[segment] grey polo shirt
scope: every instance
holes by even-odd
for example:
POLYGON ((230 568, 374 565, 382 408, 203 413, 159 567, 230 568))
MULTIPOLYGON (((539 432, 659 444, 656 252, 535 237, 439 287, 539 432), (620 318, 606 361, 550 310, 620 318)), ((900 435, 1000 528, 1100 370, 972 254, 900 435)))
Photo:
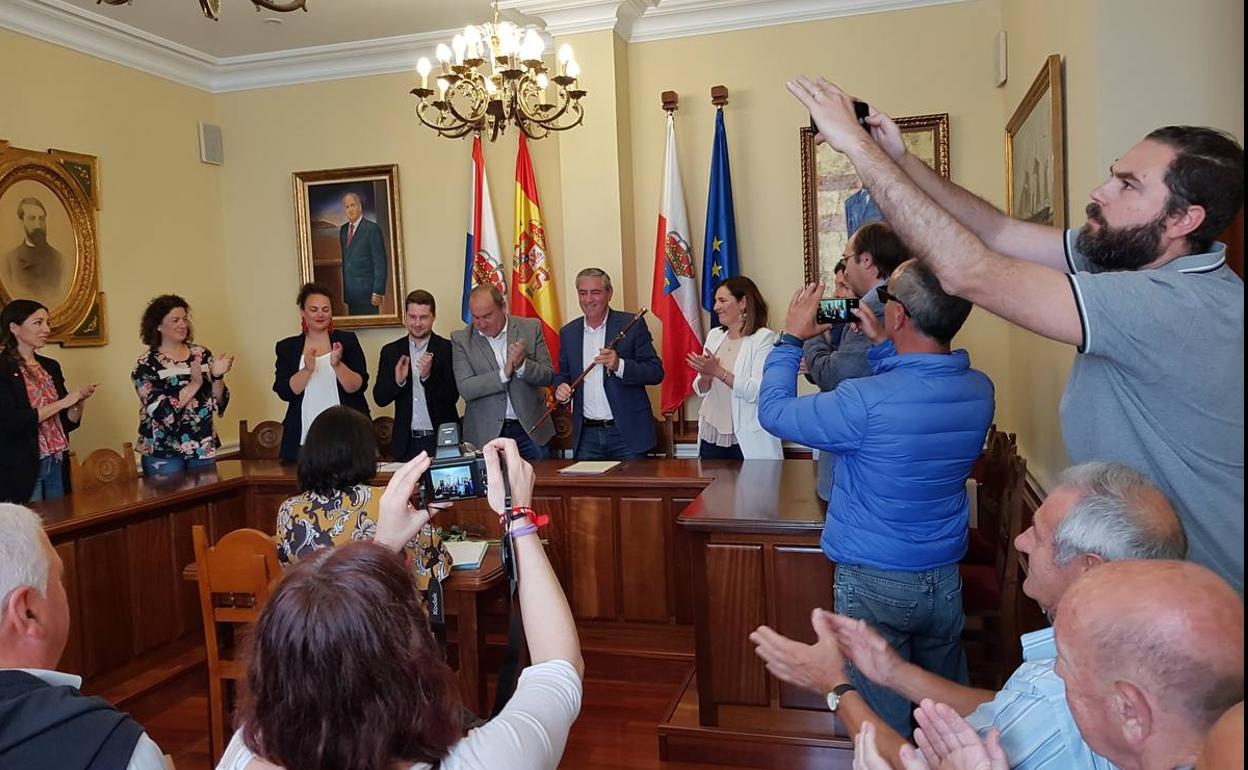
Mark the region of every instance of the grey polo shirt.
POLYGON ((1189 559, 1215 571, 1243 593, 1244 553, 1244 284, 1225 263, 1225 244, 1216 243, 1212 252, 1181 257, 1157 269, 1098 273, 1075 248, 1076 230, 1066 232, 1066 255, 1084 336, 1061 402, 1061 423, 1067 450, 1074 464, 1095 460, 1120 462, 1147 474, 1166 493, 1182 520, 1189 540, 1189 559))

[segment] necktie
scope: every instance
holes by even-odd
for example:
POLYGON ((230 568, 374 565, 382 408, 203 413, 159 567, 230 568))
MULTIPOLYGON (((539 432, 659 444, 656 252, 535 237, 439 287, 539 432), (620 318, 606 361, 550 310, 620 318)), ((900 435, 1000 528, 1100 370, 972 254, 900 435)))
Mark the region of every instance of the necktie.
POLYGON ((356 224, 352 223, 349 228, 348 238, 346 244, 347 248, 349 248, 352 242, 356 228, 356 224))

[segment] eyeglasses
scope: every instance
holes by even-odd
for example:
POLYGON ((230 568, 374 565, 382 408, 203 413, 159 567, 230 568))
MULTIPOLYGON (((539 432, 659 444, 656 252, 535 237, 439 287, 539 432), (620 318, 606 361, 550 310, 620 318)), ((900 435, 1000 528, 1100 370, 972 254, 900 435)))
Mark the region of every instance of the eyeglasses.
POLYGON ((906 306, 900 299, 888 292, 885 286, 879 286, 876 290, 878 300, 882 303, 896 302, 908 316, 909 314, 908 308, 906 306))

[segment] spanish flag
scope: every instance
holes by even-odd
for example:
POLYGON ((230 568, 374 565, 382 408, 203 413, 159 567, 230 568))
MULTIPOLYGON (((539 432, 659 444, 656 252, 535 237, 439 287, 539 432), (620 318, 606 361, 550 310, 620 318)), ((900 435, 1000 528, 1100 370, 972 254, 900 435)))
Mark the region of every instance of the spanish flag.
POLYGON ((525 137, 520 134, 516 168, 515 220, 515 251, 510 299, 510 313, 522 317, 536 318, 541 322, 544 338, 553 362, 559 361, 559 330, 561 325, 553 276, 554 270, 547 248, 541 217, 538 191, 525 137))

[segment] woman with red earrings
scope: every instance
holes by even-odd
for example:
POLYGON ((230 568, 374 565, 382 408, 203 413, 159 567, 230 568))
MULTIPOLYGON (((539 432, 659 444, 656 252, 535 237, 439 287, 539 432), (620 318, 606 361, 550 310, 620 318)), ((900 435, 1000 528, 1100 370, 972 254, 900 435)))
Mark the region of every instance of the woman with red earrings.
POLYGON ((296 462, 307 428, 319 413, 332 406, 341 404, 369 416, 370 412, 365 397, 368 375, 364 353, 354 332, 334 330, 330 290, 321 284, 307 283, 300 290, 297 299, 302 319, 302 333, 277 342, 274 392, 289 405, 284 419, 280 458, 286 462, 296 462))

